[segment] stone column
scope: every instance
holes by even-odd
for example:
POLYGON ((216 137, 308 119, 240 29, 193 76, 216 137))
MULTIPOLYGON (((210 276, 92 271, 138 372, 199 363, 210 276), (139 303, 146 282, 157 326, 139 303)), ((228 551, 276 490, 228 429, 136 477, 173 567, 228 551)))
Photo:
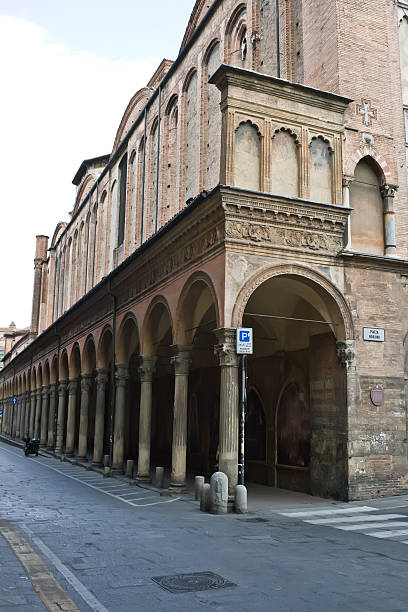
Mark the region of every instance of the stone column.
POLYGON ((25 404, 24 425, 24 430, 23 434, 24 436, 29 435, 30 415, 30 393, 28 390, 25 395, 25 404))
POLYGON ((56 407, 57 387, 57 383, 53 383, 50 385, 49 402, 48 427, 47 438, 47 446, 49 450, 54 449, 55 443, 55 413, 56 407))
POLYGON ((239 427, 239 395, 238 372, 238 357, 236 353, 236 330, 231 328, 214 330, 219 343, 214 350, 219 359, 221 370, 220 395, 219 451, 219 470, 227 475, 229 491, 229 505, 233 504, 234 494, 238 479, 238 449, 239 427))
POLYGON ((124 432, 125 418, 126 396, 126 384, 128 376, 128 370, 127 365, 120 364, 116 365, 115 384, 116 389, 115 404, 114 434, 113 447, 113 452, 112 471, 118 473, 123 473, 124 449, 124 432))
POLYGON ((383 201, 384 228, 385 256, 396 257, 397 254, 396 245, 395 212, 394 211, 394 197, 398 187, 394 185, 382 185, 381 190, 383 201))
POLYGON ((24 392, 21 396, 21 408, 20 413, 19 432, 19 438, 21 439, 24 437, 25 433, 25 423, 26 401, 26 393, 24 392))
MULTIPOLYGON (((343 207, 350 209, 350 187, 354 179, 350 177, 343 177, 343 207)), ((351 239, 351 214, 348 215, 347 223, 345 239, 345 248, 349 250, 352 248, 351 239)))
POLYGON ((171 482, 169 490, 181 492, 185 490, 186 484, 186 460, 187 438, 187 411, 188 389, 188 379, 190 364, 191 347, 177 346, 172 346, 176 354, 171 358, 171 362, 174 368, 174 378, 175 382, 173 420, 172 453, 172 463, 171 482))
POLYGON ((147 482, 151 482, 150 473, 151 432, 152 391, 152 386, 157 359, 156 357, 143 357, 139 368, 140 382, 140 403, 139 426, 139 440, 138 463, 137 480, 147 482))
POLYGON ((64 443, 64 431, 65 419, 67 395, 67 380, 60 380, 58 384, 58 408, 57 419, 56 442, 55 452, 58 456, 62 454, 64 443))
POLYGON ((85 460, 87 459, 88 426, 90 394, 92 387, 92 374, 83 374, 81 380, 81 394, 80 417, 79 435, 78 454, 78 458, 85 460))
POLYGON ((20 423, 21 409, 22 397, 20 394, 18 397, 18 403, 16 407, 17 408, 16 413, 16 417, 14 429, 14 436, 19 439, 20 433, 20 423))
POLYGON ((34 428, 34 435, 36 438, 40 438, 40 429, 41 415, 42 393, 42 389, 39 387, 36 391, 35 417, 34 428))
POLYGON ((78 379, 74 378, 69 380, 68 387, 68 409, 67 426, 66 445, 65 454, 70 457, 72 457, 74 453, 75 433, 76 414, 77 404, 77 395, 78 379))
POLYGON ((41 420, 41 430, 40 443, 43 448, 47 445, 48 423, 49 401, 49 394, 50 386, 44 386, 42 392, 42 397, 41 420))
MULTIPOLYGON (((353 419, 356 412, 356 408, 359 392, 356 365, 356 345, 355 340, 343 340, 336 342, 337 357, 341 366, 346 369, 345 383, 346 385, 345 396, 347 404, 346 413, 344 416, 344 425, 343 429, 344 433, 337 442, 338 452, 342 452, 345 459, 345 483, 344 499, 348 498, 351 481, 355 478, 355 460, 353 456, 354 446, 353 430, 349 425, 350 419, 353 419), (339 451, 340 443, 343 448, 339 451)), ((361 441, 357 441, 358 447, 361 441)))
POLYGON ((102 466, 103 456, 104 432, 105 409, 106 387, 108 376, 107 371, 103 369, 98 369, 96 379, 97 390, 96 405, 95 424, 94 447, 94 454, 92 463, 96 466, 102 466))

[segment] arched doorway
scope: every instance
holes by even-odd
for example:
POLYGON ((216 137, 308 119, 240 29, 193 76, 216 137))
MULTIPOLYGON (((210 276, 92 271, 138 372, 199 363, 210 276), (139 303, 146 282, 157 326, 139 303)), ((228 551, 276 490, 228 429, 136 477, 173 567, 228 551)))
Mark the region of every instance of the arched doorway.
POLYGON ((319 274, 300 266, 282 267, 265 271, 252 281, 252 293, 246 286, 241 295, 250 295, 246 302, 242 301, 240 314, 240 295, 235 310, 239 327, 241 316, 242 326, 254 328, 254 354, 248 358, 248 400, 246 446, 246 475, 248 480, 277 487, 310 493, 324 497, 344 498, 347 479, 347 418, 346 371, 338 361, 336 342, 351 338, 351 321, 345 301, 335 287, 319 274), (265 453, 262 454, 263 436, 265 436, 265 453))

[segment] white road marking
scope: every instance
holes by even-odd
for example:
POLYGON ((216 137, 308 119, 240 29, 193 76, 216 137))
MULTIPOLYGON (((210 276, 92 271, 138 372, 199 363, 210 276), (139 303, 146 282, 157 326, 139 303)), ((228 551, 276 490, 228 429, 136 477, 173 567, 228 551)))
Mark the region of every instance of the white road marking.
POLYGON ((305 520, 306 523, 321 525, 328 525, 340 523, 345 523, 349 522, 352 523, 373 521, 384 520, 388 520, 400 518, 404 518, 408 519, 408 515, 394 514, 382 514, 384 515, 366 516, 368 515, 358 516, 348 516, 328 518, 312 520, 305 520))
MULTIPOLYGON (((157 505, 162 504, 167 504, 175 502, 181 499, 177 497, 161 501, 145 503, 146 504, 136 504, 131 501, 118 496, 111 493, 89 483, 84 481, 77 477, 67 474, 63 471, 56 468, 50 466, 43 462, 38 460, 34 463, 41 465, 41 466, 51 470, 88 487, 98 491, 115 499, 123 502, 134 507, 145 507, 157 505)), ((26 461, 25 457, 21 456, 14 452, 2 448, 3 451, 14 456, 26 461)))
POLYGON ((334 528, 346 531, 353 531, 370 529, 374 529, 400 527, 408 527, 408 522, 396 521, 391 521, 387 522, 369 523, 353 525, 347 525, 343 526, 339 525, 332 525, 334 528))
POLYGON ((343 508, 335 508, 327 510, 320 510, 296 512, 280 512, 281 515, 291 518, 299 518, 317 516, 327 516, 339 514, 344 514, 366 512, 378 511, 378 508, 359 506, 361 507, 343 508))
POLYGON ((372 533, 366 534, 364 535, 371 535, 372 537, 381 538, 389 538, 399 536, 407 536, 408 534, 408 529, 404 530, 389 530, 372 533))
POLYGON ((62 574, 67 581, 74 589, 78 594, 94 612, 109 612, 109 610, 102 605, 92 594, 61 561, 42 541, 40 538, 36 537, 32 531, 25 525, 21 525, 22 529, 26 532, 32 541, 53 564, 58 571, 62 574))

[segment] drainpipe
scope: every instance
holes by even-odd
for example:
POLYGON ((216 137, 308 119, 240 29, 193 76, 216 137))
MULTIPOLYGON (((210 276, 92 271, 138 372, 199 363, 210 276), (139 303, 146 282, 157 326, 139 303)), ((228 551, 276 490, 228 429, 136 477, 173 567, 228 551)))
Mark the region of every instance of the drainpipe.
POLYGON ((141 225, 140 244, 144 243, 143 242, 144 222, 144 212, 145 190, 145 176, 146 154, 146 143, 147 121, 147 110, 145 107, 144 116, 144 142, 143 151, 142 174, 142 190, 141 213, 141 225))
POLYGON ((158 222, 159 188, 159 179, 160 173, 159 169, 160 157, 160 151, 161 129, 161 96, 162 90, 160 84, 159 89, 158 112, 158 123, 157 144, 156 177, 156 201, 155 206, 156 210, 155 217, 155 234, 158 229, 158 222))

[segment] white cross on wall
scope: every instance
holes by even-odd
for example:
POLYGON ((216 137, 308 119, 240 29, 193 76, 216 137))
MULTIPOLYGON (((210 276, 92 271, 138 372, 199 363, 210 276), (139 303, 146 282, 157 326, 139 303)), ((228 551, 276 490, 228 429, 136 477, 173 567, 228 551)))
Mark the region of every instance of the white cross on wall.
POLYGON ((372 123, 372 119, 377 119, 377 110, 375 109, 370 110, 370 102, 365 100, 362 100, 362 104, 361 105, 357 105, 357 110, 358 114, 364 115, 363 122, 366 126, 370 126, 372 123))

